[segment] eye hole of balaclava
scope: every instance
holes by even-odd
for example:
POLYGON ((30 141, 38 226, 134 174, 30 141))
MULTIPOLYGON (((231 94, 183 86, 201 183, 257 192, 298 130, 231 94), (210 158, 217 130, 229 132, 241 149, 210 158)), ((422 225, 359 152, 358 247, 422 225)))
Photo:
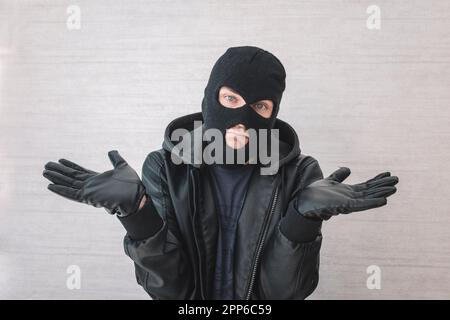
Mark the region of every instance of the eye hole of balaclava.
POLYGON ((268 99, 260 100, 248 103, 246 101, 238 91, 229 87, 223 86, 219 88, 217 100, 220 105, 225 108, 233 109, 242 108, 250 108, 253 112, 253 117, 260 117, 264 119, 268 119, 271 117, 273 110, 273 102, 268 99))

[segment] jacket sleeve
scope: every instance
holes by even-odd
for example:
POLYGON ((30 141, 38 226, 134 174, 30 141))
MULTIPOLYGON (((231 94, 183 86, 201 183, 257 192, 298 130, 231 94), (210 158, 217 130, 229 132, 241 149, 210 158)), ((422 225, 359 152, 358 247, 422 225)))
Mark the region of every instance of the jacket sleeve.
POLYGON ((299 164, 297 172, 297 187, 287 207, 285 215, 281 218, 274 231, 269 239, 262 258, 259 279, 258 294, 261 299, 304 299, 312 293, 317 286, 319 277, 319 270, 320 250, 322 241, 321 228, 322 221, 312 220, 301 216, 293 205, 293 200, 302 189, 316 180, 323 179, 323 173, 316 159, 308 156, 299 164))
POLYGON ((124 241, 124 252, 134 261, 136 280, 153 299, 190 299, 194 289, 192 271, 181 242, 177 236, 175 220, 171 218, 171 202, 168 190, 163 157, 160 150, 149 153, 143 165, 142 172, 142 179, 148 198, 144 207, 126 221, 121 221, 127 231, 124 241))

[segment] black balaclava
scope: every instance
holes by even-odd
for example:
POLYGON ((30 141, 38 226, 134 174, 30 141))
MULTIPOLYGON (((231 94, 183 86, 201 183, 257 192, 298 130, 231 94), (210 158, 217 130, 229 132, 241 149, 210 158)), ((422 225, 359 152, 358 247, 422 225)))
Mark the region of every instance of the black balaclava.
MULTIPOLYGON (((242 47, 231 47, 217 60, 212 69, 209 80, 205 89, 202 104, 202 112, 205 129, 215 128, 220 130, 223 136, 224 147, 227 148, 224 137, 227 129, 241 123, 248 129, 269 129, 269 134, 274 125, 285 86, 285 69, 279 60, 271 53, 258 47, 248 46, 242 47), (228 108, 221 105, 218 99, 219 90, 223 86, 229 87, 241 95, 246 103, 243 107, 236 108, 228 108), (273 101, 273 110, 270 118, 265 118, 258 114, 250 105, 258 101, 267 99, 273 101)), ((247 160, 249 143, 245 144, 247 160)))

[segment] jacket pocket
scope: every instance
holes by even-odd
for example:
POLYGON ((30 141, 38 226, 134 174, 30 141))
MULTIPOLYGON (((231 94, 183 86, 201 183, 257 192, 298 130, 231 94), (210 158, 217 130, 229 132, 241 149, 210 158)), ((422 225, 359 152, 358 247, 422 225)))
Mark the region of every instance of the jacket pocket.
POLYGON ((285 237, 279 229, 279 223, 265 250, 261 263, 258 288, 261 298, 266 299, 304 299, 313 292, 317 285, 318 281, 319 257, 322 238, 321 233, 312 242, 300 243, 292 241, 285 237))

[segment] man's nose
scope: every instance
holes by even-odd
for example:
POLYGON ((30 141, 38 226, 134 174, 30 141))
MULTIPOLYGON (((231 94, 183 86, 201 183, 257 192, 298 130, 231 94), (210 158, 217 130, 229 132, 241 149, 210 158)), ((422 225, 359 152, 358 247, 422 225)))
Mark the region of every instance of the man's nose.
POLYGON ((245 131, 246 129, 245 125, 241 124, 238 124, 236 125, 232 128, 237 129, 241 129, 245 131))

